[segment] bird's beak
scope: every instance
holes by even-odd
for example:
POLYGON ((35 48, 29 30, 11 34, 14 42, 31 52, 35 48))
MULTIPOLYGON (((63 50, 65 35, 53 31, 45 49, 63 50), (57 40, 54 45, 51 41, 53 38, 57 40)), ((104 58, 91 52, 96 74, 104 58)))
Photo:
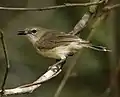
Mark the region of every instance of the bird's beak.
POLYGON ((27 34, 24 30, 20 30, 20 32, 19 30, 17 35, 27 35, 27 34))

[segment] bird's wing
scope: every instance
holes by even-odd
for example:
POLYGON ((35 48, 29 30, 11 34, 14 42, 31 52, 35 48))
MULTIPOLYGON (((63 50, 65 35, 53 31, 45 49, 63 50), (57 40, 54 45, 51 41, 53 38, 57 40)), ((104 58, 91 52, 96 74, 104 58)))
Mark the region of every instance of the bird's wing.
MULTIPOLYGON (((46 32, 43 36, 43 37, 38 40, 35 44, 39 49, 51 49, 59 46, 63 46, 68 45, 72 42, 79 42, 80 40, 80 38, 76 36, 70 35, 72 34, 67 34, 63 32, 49 31, 50 32, 46 32)), ((83 41, 85 43, 89 43, 87 41, 83 41)))

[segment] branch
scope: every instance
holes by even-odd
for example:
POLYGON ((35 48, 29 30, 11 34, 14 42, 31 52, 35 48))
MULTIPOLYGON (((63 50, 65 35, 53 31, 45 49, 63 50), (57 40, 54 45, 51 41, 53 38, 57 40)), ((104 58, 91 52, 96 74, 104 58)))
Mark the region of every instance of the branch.
MULTIPOLYGON (((55 64, 48 68, 49 69, 45 72, 47 73, 45 73, 35 81, 32 83, 20 86, 16 87, 17 88, 5 89, 3 95, 9 95, 18 94, 27 93, 31 93, 36 89, 41 86, 41 84, 53 78, 59 74, 62 70, 62 68, 63 64, 60 64, 66 60, 63 60, 55 64)), ((0 90, 0 94, 2 91, 3 90, 0 90)))
POLYGON ((45 7, 41 8, 18 8, 4 7, 0 7, 0 10, 4 10, 13 11, 40 11, 49 10, 62 8, 71 7, 78 7, 83 6, 84 7, 93 5, 97 5, 103 3, 102 1, 98 2, 94 2, 86 3, 81 3, 77 4, 79 3, 76 4, 66 3, 62 5, 54 6, 45 7))
POLYGON ((107 6, 103 8, 103 11, 110 11, 116 8, 119 8, 120 6, 120 4, 114 4, 116 5, 107 6))
POLYGON ((0 39, 1 37, 1 41, 4 53, 5 59, 6 68, 4 76, 3 82, 1 86, 2 91, 1 92, 1 97, 3 96, 4 88, 6 81, 9 70, 10 66, 8 56, 6 47, 4 37, 3 32, 0 28, 0 32, 1 36, 0 39))
POLYGON ((73 30, 70 32, 69 33, 73 35, 76 35, 82 30, 86 27, 86 25, 90 19, 92 14, 90 12, 86 12, 80 20, 75 26, 73 30))
MULTIPOLYGON (((95 14, 97 9, 97 5, 92 5, 94 6, 89 6, 89 8, 88 13, 87 11, 75 26, 74 29, 70 32, 69 33, 73 35, 75 35, 79 34, 81 30, 83 30, 86 26, 88 22, 89 22, 93 15, 94 17, 95 14)), ((105 2, 105 0, 103 0, 99 1, 101 0, 96 1, 100 3, 98 4, 101 4, 105 2)), ((91 3, 94 1, 91 0, 91 3)), ((95 3, 96 0, 94 0, 95 3)))

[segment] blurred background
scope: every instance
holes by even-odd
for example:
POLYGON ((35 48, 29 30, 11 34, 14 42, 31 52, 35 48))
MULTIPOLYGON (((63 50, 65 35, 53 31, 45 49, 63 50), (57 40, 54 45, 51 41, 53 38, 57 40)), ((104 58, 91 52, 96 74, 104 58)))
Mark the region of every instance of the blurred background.
MULTIPOLYGON (((35 80, 45 72, 49 66, 55 63, 55 59, 46 58, 38 54, 37 53, 30 42, 26 38, 21 36, 17 36, 17 31, 23 29, 27 27, 35 26, 39 26, 50 29, 67 32, 71 31, 76 24, 87 10, 87 8, 83 7, 73 7, 69 8, 65 8, 53 10, 39 12, 23 11, 10 11, 0 10, 0 27, 4 32, 5 39, 8 51, 9 58, 11 67, 8 76, 7 81, 5 87, 8 88, 12 88, 23 84, 30 83, 35 80)), ((111 70, 114 75, 115 69, 118 64, 119 66, 119 50, 120 46, 119 45, 120 39, 119 35, 120 27, 119 28, 120 22, 120 13, 119 8, 110 13, 107 19, 101 22, 99 26, 95 29, 91 41, 93 44, 105 46, 108 48, 113 50, 113 53, 100 52, 88 49, 84 49, 83 52, 76 61, 76 64, 72 71, 69 78, 61 92, 60 97, 96 97, 104 93, 105 90, 109 87, 111 76, 111 70)), ((67 58, 67 63, 65 64, 62 72, 58 76, 51 80, 45 83, 31 94, 12 95, 11 97, 53 97, 66 71, 74 56, 67 58)), ((56 5, 64 4, 65 2, 70 3, 79 3, 88 2, 88 0, 0 0, 0 6, 9 7, 34 7, 38 8, 56 5)), ((4 54, 0 43, 0 83, 2 84, 3 79, 5 70, 5 63, 4 54)), ((81 32, 80 37, 86 39, 89 34, 88 30, 86 30, 81 32)), ((116 0, 117 4, 119 0, 116 0)))

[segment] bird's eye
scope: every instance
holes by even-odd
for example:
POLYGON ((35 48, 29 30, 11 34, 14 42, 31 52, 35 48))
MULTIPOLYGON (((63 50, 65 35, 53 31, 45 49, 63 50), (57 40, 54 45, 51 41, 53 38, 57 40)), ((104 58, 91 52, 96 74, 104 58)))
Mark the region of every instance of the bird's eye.
POLYGON ((35 33, 37 32, 37 31, 35 29, 30 32, 35 33))

